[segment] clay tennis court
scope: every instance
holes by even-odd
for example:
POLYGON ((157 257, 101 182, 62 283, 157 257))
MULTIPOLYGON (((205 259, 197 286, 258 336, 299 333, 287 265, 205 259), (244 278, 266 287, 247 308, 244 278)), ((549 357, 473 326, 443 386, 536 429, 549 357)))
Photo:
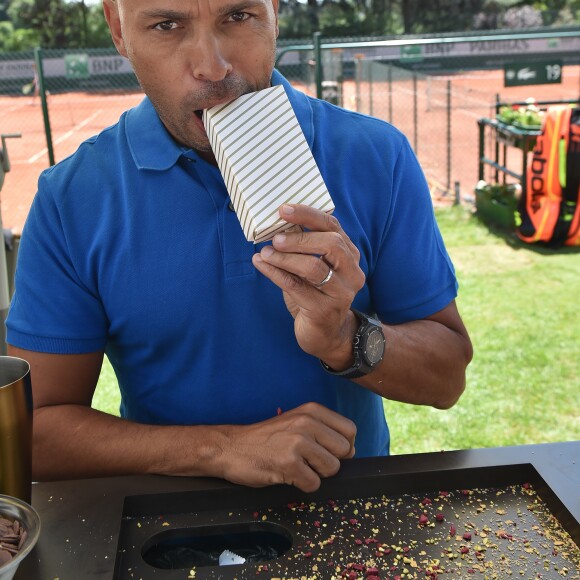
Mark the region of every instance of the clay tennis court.
MULTIPOLYGON (((451 184, 459 181, 463 195, 470 195, 477 180, 478 132, 477 119, 492 116, 497 93, 506 101, 519 101, 531 97, 541 100, 564 100, 580 98, 580 66, 565 67, 562 84, 503 88, 503 71, 475 71, 464 75, 435 76, 417 82, 417 124, 413 117, 413 86, 410 80, 391 84, 391 105, 389 109, 389 88, 386 83, 374 82, 371 88, 368 83, 345 82, 343 86, 343 106, 389 120, 406 134, 413 145, 417 145, 418 155, 435 195, 440 195, 450 178, 451 184), (447 171, 447 81, 451 81, 452 106, 451 173, 447 171)), ((22 138, 7 140, 12 169, 7 175, 1 194, 1 209, 4 228, 21 231, 36 190, 38 176, 49 164, 42 112, 39 99, 28 96, 0 97, 0 133, 22 133, 22 138)), ((143 97, 142 93, 119 94, 66 93, 49 95, 48 100, 55 160, 59 161, 74 152, 81 142, 117 121, 123 111, 139 103, 143 97)), ((509 151, 509 162, 517 172, 522 162, 516 151, 509 151)), ((299 86, 311 94, 315 87, 299 86)))
MULTIPOLYGON (((41 171, 49 166, 49 160, 40 99, 35 100, 30 96, 0 97, 0 134, 21 133, 23 137, 6 140, 12 169, 6 176, 5 183, 1 193, 1 205, 3 225, 16 231, 21 230, 27 215, 36 190, 38 177, 41 171)), ((123 111, 139 103, 143 94, 98 94, 68 93, 48 96, 48 103, 55 161, 59 161, 74 152, 83 141, 110 125, 116 122, 123 111)))
MULTIPOLYGON (((373 83, 372 88, 366 83, 359 83, 358 89, 354 82, 345 84, 343 101, 346 107, 360 111, 388 120, 405 133, 414 147, 430 184, 434 197, 439 201, 448 184, 453 189, 455 182, 459 183, 463 198, 473 196, 473 190, 478 178, 478 144, 479 133, 477 120, 483 117, 494 118, 496 97, 505 102, 520 102, 532 97, 539 101, 576 100, 580 98, 580 66, 568 66, 564 70, 561 84, 525 86, 504 88, 504 70, 480 71, 442 76, 420 76, 417 82, 417 123, 413 119, 414 89, 412 78, 392 83, 391 108, 389 107, 388 83, 373 83), (448 80, 451 88, 451 151, 447 152, 447 116, 448 80), (448 153, 451 171, 447 173, 448 153)), ((513 171, 522 172, 522 153, 514 148, 508 148, 508 165, 513 171)), ((491 131, 486 133, 486 155, 491 158, 493 145, 491 131)), ((452 202, 453 196, 449 196, 447 200, 452 202)))

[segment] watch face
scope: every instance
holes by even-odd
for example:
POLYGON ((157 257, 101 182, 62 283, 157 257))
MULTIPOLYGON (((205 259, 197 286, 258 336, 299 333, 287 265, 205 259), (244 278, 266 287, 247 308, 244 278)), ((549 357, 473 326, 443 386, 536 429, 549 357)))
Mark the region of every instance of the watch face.
POLYGON ((368 335, 366 343, 365 355, 371 365, 377 364, 381 359, 383 357, 385 345, 384 337, 380 331, 375 328, 368 335))

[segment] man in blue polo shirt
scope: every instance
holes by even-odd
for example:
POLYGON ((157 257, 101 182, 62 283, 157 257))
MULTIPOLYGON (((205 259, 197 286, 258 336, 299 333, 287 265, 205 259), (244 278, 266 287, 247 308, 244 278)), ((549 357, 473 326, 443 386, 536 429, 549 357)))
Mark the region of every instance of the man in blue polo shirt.
POLYGON ((342 458, 388 454, 389 438, 381 397, 444 408, 453 405, 462 393, 471 352, 470 340, 455 306, 456 279, 435 222, 426 183, 405 137, 387 123, 343 110, 295 91, 274 68, 278 0, 104 0, 105 14, 119 52, 129 58, 148 98, 114 125, 81 145, 74 155, 43 173, 21 240, 15 293, 7 322, 8 351, 31 362, 34 390, 34 478, 47 479, 135 473, 218 476, 253 487, 284 482, 308 491, 318 488, 321 478, 336 474, 342 458), (301 205, 282 205, 280 215, 304 231, 277 235, 271 243, 254 245, 246 241, 211 150, 201 119, 202 110, 274 84, 283 84, 335 204, 334 217, 301 205), (122 394, 121 419, 101 413, 90 407, 105 352, 114 367, 122 394))

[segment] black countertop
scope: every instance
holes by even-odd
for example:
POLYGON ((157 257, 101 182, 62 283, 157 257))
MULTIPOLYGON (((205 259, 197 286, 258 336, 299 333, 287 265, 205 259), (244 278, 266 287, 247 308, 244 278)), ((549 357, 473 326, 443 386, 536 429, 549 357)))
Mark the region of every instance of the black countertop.
POLYGON ((576 543, 580 545, 580 441, 571 442, 405 455, 344 461, 340 472, 337 476, 324 481, 319 491, 308 495, 286 486, 277 486, 255 490, 234 485, 216 479, 154 476, 134 476, 40 483, 33 486, 32 503, 39 513, 42 524, 42 532, 37 546, 20 566, 14 580, 113 579, 122 519, 134 509, 149 505, 148 498, 155 499, 156 509, 161 505, 170 514, 178 512, 185 498, 207 504, 211 499, 247 505, 277 501, 303 501, 333 497, 345 489, 365 495, 379 489, 384 493, 414 493, 429 489, 438 489, 506 485, 532 480, 555 516, 572 536, 576 543))

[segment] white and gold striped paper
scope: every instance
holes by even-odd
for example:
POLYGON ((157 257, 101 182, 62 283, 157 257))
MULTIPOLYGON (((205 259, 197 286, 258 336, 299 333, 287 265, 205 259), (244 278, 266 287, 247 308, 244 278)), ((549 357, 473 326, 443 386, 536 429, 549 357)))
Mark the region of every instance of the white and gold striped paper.
POLYGON ((280 218, 278 211, 283 203, 298 203, 308 205, 329 213, 334 210, 334 205, 300 127, 283 86, 279 85, 244 95, 233 101, 204 111, 203 120, 212 148, 235 210, 247 240, 256 243, 267 241, 277 233, 293 226, 280 218))

